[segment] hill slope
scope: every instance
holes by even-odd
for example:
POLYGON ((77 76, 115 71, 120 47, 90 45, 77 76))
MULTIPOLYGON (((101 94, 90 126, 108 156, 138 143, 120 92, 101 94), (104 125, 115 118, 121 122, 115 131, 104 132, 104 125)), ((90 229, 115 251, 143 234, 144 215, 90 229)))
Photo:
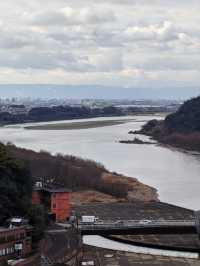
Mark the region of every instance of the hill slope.
POLYGON ((200 132, 200 96, 187 101, 180 107, 180 108, 177 112, 170 115, 166 118, 164 123, 166 128, 171 131, 176 132, 187 134, 196 132, 200 132))
POLYGON ((143 126, 142 130, 136 132, 139 133, 151 136, 155 139, 159 141, 159 142, 186 149, 200 151, 200 96, 195 98, 194 98, 187 101, 180 107, 178 111, 172 114, 168 115, 164 121, 151 120, 147 124, 143 126))
POLYGON ((53 156, 47 152, 39 152, 39 153, 29 150, 18 148, 12 145, 9 145, 9 151, 12 156, 16 158, 19 158, 28 165, 33 179, 39 177, 54 178, 56 182, 61 184, 75 192, 95 191, 106 194, 117 200, 123 199, 129 201, 157 201, 158 197, 156 189, 153 188, 139 182, 137 179, 125 177, 120 175, 108 172, 102 165, 90 160, 85 160, 74 156, 62 155, 53 156))

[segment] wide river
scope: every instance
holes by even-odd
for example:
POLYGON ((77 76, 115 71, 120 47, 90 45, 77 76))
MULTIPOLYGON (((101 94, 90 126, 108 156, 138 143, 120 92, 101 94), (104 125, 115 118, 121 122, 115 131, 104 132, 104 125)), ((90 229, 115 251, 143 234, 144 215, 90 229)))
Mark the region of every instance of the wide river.
MULTIPOLYGON (((23 125, 0 128, 0 140, 3 142, 11 142, 18 146, 32 149, 36 151, 45 150, 54 154, 59 153, 75 155, 94 160, 104 164, 107 169, 113 171, 137 178, 144 183, 154 187, 158 189, 160 200, 185 207, 195 209, 200 209, 200 155, 188 152, 187 153, 173 149, 166 148, 156 144, 150 145, 122 144, 118 143, 119 140, 132 139, 133 135, 128 135, 128 131, 139 129, 147 121, 156 117, 148 116, 130 117, 135 119, 123 124, 88 129, 66 130, 30 130, 24 129, 23 125)), ((99 118, 94 120, 113 120, 113 118, 99 118)), ((129 117, 114 119, 131 119, 129 117)), ((147 137, 139 136, 140 138, 147 139, 147 137)), ((89 120, 80 120, 84 122, 89 120)))

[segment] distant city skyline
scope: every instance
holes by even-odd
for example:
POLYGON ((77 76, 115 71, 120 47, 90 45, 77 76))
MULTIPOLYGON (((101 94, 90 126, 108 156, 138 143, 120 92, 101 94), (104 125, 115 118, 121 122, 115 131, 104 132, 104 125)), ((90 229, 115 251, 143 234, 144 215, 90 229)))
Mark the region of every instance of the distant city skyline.
MULTIPOLYGON (((99 1, 91 0, 47 0, 36 0, 32 1, 22 0, 8 0, 0 2, 0 84, 60 84, 94 86, 133 88, 133 93, 137 87, 139 96, 144 88, 155 88, 159 95, 167 95, 171 97, 172 89, 176 91, 183 87, 183 97, 193 96, 193 90, 199 86, 200 76, 200 36, 199 32, 200 18, 199 14, 200 6, 200 0, 179 0, 175 1, 169 0, 103 0, 99 1)), ((174 97, 181 95, 175 93, 174 97)))

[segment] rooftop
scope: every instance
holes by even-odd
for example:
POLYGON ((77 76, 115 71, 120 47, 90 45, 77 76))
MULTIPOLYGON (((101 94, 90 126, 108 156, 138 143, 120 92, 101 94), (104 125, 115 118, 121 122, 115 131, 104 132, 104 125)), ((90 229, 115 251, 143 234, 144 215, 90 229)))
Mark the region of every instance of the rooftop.
POLYGON ((66 188, 59 187, 53 186, 44 186, 42 187, 34 187, 34 190, 37 191, 45 191, 51 193, 68 193, 72 191, 66 188))

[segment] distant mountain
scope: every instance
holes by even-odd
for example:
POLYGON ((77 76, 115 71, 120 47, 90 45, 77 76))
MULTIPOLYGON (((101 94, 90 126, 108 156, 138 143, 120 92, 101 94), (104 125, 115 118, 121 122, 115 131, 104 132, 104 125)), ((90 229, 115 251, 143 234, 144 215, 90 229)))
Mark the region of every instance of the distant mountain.
POLYGON ((153 120, 149 121, 139 132, 133 132, 135 133, 139 133, 152 136, 157 140, 162 143, 186 149, 200 151, 200 96, 187 101, 180 107, 178 111, 174 113, 167 116, 165 120, 161 121, 153 120))
POLYGON ((182 87, 170 88, 138 88, 112 87, 110 86, 92 85, 44 85, 18 85, 0 85, 0 98, 11 97, 30 97, 39 98, 69 98, 80 99, 84 98, 95 99, 155 99, 177 99, 184 100, 189 98, 194 97, 200 94, 200 88, 186 88, 182 87))

